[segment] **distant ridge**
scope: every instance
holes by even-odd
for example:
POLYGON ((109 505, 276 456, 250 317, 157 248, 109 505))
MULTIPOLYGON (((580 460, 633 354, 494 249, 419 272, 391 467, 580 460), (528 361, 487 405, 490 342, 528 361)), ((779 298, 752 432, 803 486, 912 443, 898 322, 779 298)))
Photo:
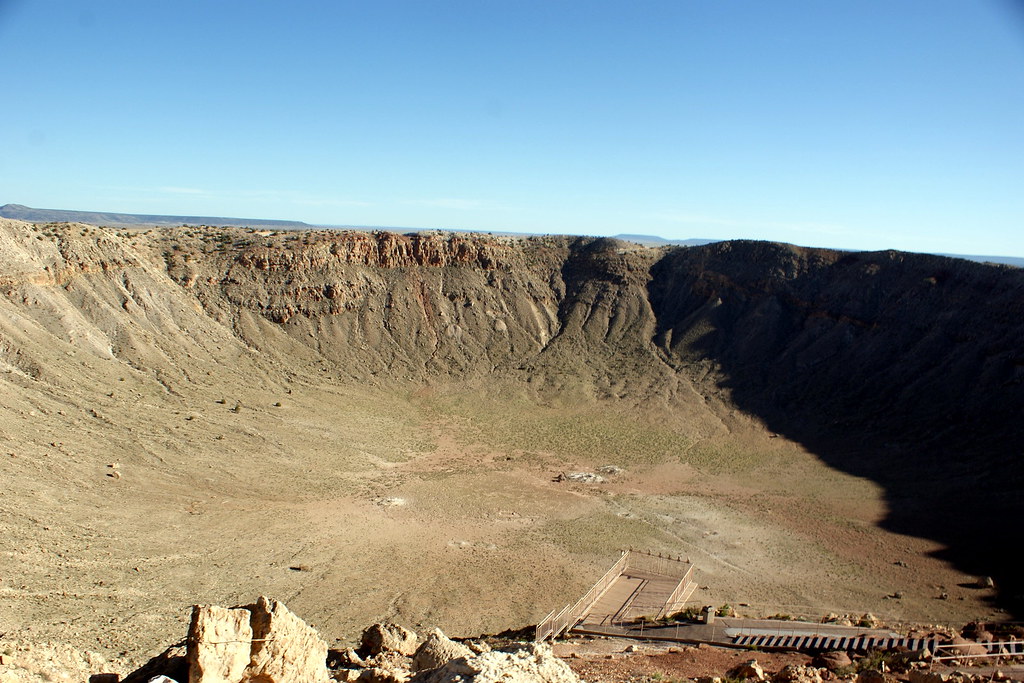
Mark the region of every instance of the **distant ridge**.
POLYGON ((695 238, 683 240, 670 240, 657 236, 637 234, 618 234, 611 237, 619 240, 632 242, 640 244, 644 246, 700 246, 722 241, 724 240, 714 239, 695 238))
MULTIPOLYGON (((176 227, 184 224, 235 227, 266 228, 278 230, 327 229, 380 230, 400 233, 427 232, 431 229, 375 226, 333 225, 314 225, 299 221, 224 217, 134 214, 50 209, 38 209, 18 204, 6 204, 0 207, 0 217, 36 223, 61 222, 77 222, 100 226, 125 227, 176 227)), ((691 247, 717 243, 725 240, 697 238, 682 240, 672 240, 653 235, 633 234, 617 234, 611 238, 651 247, 666 246, 682 246, 691 247)), ((1024 268, 1024 257, 947 254, 936 254, 982 263, 989 263, 1024 268)), ((489 232, 484 230, 476 231, 450 230, 444 232, 489 232)), ((495 234, 517 236, 521 233, 500 232, 495 234)))
POLYGON ((300 221, 222 217, 197 216, 153 215, 49 209, 38 209, 16 204, 7 204, 0 207, 0 217, 21 220, 35 223, 56 222, 78 222, 101 226, 134 227, 176 227, 184 224, 195 225, 246 227, 264 227, 278 229, 303 229, 314 227, 300 221))
POLYGON ((938 255, 969 260, 981 263, 988 263, 1013 266, 1020 268, 1024 268, 1024 258, 1017 257, 997 256, 973 255, 947 254, 940 254, 938 255))

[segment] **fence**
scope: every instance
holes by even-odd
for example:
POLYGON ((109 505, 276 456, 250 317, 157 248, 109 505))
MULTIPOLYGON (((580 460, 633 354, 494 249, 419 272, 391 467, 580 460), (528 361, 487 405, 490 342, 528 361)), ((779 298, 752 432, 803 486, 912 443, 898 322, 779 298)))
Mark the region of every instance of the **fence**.
POLYGON ((688 561, 667 556, 657 555, 644 551, 630 550, 625 553, 628 557, 626 569, 645 571, 669 577, 683 576, 692 567, 688 561))
POLYGON ((693 566, 683 559, 667 557, 630 549, 622 552, 621 556, 603 576, 575 603, 565 607, 557 613, 553 611, 539 622, 535 630, 535 638, 537 642, 556 637, 577 624, 589 612, 602 596, 623 573, 629 570, 639 570, 670 577, 681 576, 681 579, 658 615, 662 617, 692 594, 695 585, 691 581, 693 566))
POLYGON ((568 605, 556 614, 552 612, 536 626, 535 641, 539 642, 549 638, 555 638, 563 631, 575 625, 619 576, 626 565, 629 555, 629 551, 623 551, 622 555, 602 577, 574 604, 568 605))
POLYGON ((961 660, 979 658, 994 658, 1007 657, 1007 658, 1024 656, 1024 641, 1018 640, 1011 640, 1007 641, 986 642, 963 644, 944 644, 936 647, 932 662, 939 662, 949 660, 961 660), (980 647, 988 651, 983 653, 975 651, 980 647))
POLYGON ((696 589, 696 584, 692 581, 692 577, 694 570, 694 566, 690 565, 672 593, 666 601, 656 618, 660 619, 680 610, 685 603, 696 589))

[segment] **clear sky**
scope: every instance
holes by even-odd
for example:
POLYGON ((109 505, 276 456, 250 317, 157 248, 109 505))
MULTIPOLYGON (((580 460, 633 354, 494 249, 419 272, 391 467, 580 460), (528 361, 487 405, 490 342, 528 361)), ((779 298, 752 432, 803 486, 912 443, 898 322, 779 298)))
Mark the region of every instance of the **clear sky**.
POLYGON ((818 246, 1024 256, 1024 4, 1019 0, 621 0, 312 1, 206 0, 0 0, 0 201, 45 208, 293 219, 312 223, 587 234, 641 233, 673 238, 755 238, 818 246))

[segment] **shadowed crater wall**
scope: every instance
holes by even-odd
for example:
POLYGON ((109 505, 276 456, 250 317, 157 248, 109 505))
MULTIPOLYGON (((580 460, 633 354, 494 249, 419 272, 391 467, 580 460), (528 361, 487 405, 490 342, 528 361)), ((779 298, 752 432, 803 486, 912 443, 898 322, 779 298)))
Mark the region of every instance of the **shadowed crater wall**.
POLYGON ((652 268, 648 291, 657 322, 655 341, 666 361, 679 371, 710 358, 721 368, 721 382, 739 408, 763 418, 771 429, 803 443, 833 468, 876 481, 885 488, 889 512, 883 526, 893 531, 933 539, 947 546, 941 556, 973 575, 993 575, 1000 590, 1000 604, 1021 616, 1024 580, 1007 553, 1021 541, 1018 521, 1024 511, 1022 451, 1024 444, 1024 271, 941 257, 893 252, 845 253, 758 242, 732 242, 670 252, 652 268))

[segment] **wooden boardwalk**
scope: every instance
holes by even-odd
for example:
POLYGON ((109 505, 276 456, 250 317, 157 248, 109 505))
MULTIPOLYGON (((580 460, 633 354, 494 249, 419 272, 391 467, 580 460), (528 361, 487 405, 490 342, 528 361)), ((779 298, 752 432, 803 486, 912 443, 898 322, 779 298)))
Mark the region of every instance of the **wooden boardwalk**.
POLYGON ((648 616, 657 614, 669 598, 679 582, 678 578, 641 570, 626 569, 601 596, 591 610, 582 619, 581 625, 607 625, 624 622, 643 615, 648 616))

